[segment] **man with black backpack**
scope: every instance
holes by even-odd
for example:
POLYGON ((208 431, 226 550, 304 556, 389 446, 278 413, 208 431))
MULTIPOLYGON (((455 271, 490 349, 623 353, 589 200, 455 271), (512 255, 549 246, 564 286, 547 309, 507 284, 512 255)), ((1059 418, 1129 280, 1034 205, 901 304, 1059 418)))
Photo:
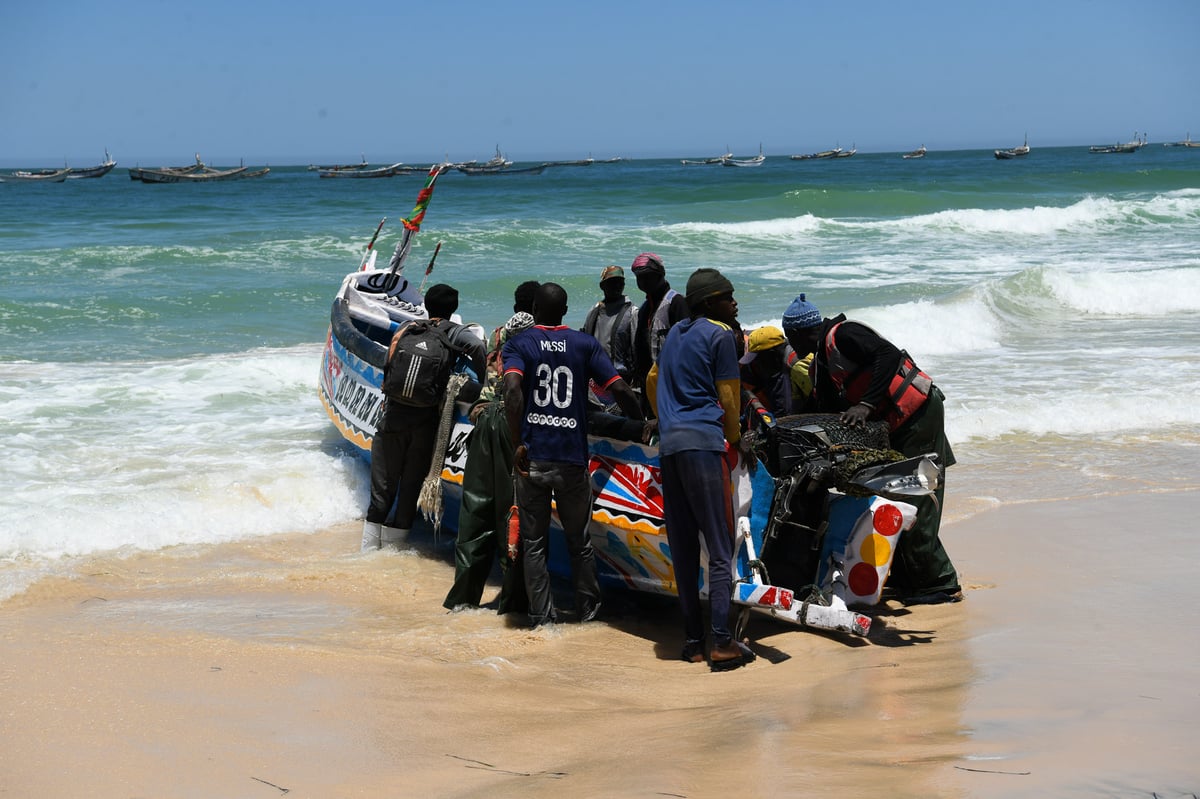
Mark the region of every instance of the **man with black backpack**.
POLYGON ((415 517, 418 497, 432 458, 439 423, 440 409, 451 373, 461 359, 465 358, 479 379, 484 374, 485 350, 482 341, 463 326, 449 320, 458 307, 458 291, 448 285, 436 284, 425 293, 424 302, 429 318, 408 323, 395 334, 390 346, 383 379, 384 409, 372 442, 370 502, 364 523, 362 551, 399 547, 407 537, 415 517), (387 523, 394 504, 395 508, 391 523, 387 523))

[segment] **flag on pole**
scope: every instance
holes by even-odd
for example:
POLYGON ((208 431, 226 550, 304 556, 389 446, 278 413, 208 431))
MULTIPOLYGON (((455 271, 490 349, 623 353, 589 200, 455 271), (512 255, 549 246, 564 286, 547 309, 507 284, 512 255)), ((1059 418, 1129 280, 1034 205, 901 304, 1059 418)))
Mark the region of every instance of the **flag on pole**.
POLYGON ((448 165, 444 164, 438 164, 431 167, 425 184, 418 195, 416 204, 410 216, 402 220, 403 232, 401 239, 397 244, 389 265, 392 274, 402 271, 403 266, 413 242, 423 220, 438 176, 445 171, 448 165))

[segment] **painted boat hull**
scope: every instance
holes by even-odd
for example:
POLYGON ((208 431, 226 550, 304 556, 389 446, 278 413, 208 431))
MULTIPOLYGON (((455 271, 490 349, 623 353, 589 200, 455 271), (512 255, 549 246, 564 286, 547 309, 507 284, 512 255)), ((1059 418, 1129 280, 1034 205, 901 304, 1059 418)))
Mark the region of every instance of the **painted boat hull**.
MULTIPOLYGON (((899 535, 915 522, 916 507, 893 497, 832 495, 830 522, 820 576, 806 574, 796 587, 770 584, 755 564, 766 560, 764 534, 779 511, 774 505, 778 488, 784 486, 760 467, 753 476, 744 474, 737 483, 737 500, 743 515, 739 518, 734 594, 734 604, 801 626, 862 636, 870 632, 871 618, 851 608, 878 603, 899 535), (816 581, 826 589, 827 604, 802 601, 795 590, 816 581), (880 528, 880 519, 889 519, 887 530, 880 528)), ((658 448, 634 442, 589 435, 589 469, 593 494, 591 534, 600 579, 603 586, 666 596, 675 596, 677 589, 664 521, 658 448)), ((320 400, 331 422, 358 454, 369 461, 372 436, 382 413, 383 397, 381 390, 387 343, 402 321, 378 315, 375 323, 363 318, 360 299, 346 298, 349 281, 382 283, 385 272, 351 273, 333 304, 318 380, 320 400)), ((468 405, 459 404, 441 475, 444 490, 442 526, 456 532, 471 425, 467 419, 468 405)), ((558 577, 570 576, 570 564, 561 528, 556 517, 552 520, 549 570, 558 577)), ((410 288, 393 287, 402 304, 417 306, 410 288)), ((702 557, 701 594, 707 594, 707 564, 702 557)))

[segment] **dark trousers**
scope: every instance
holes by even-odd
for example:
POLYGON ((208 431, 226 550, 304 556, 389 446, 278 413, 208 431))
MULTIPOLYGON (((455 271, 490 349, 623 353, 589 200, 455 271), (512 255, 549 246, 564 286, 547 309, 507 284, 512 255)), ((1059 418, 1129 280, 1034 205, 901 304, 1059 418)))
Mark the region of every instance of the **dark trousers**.
POLYGON ((712 643, 716 646, 728 644, 732 637, 729 627, 729 615, 731 604, 734 521, 729 469, 722 453, 694 450, 660 456, 665 523, 687 642, 698 642, 704 639, 702 609, 700 598, 700 541, 702 536, 709 554, 708 572, 712 643))
POLYGON ((437 433, 437 409, 417 409, 413 412, 389 406, 373 438, 371 454, 371 495, 366 517, 366 522, 383 523, 402 529, 411 529, 416 515, 416 507, 421 487, 430 467, 437 433), (392 520, 387 520, 394 504, 395 510, 392 520))
POLYGON ((461 605, 479 606, 497 552, 500 552, 503 580, 498 602, 498 613, 526 612, 528 608, 525 592, 523 566, 519 558, 515 562, 508 557, 506 520, 513 501, 513 482, 512 478, 513 448, 502 401, 496 400, 488 403, 478 417, 471 435, 463 480, 463 492, 455 551, 455 579, 442 605, 450 610, 461 605))
POLYGON ((601 599, 594 554, 588 529, 591 517, 592 495, 587 466, 547 462, 532 462, 528 477, 518 475, 516 481, 516 497, 520 515, 520 526, 530 621, 533 626, 557 620, 552 600, 547 560, 552 497, 555 503, 570 556, 576 607, 581 621, 593 620, 599 611, 601 599))
MULTIPOLYGON (((935 491, 936 502, 928 496, 917 501, 918 513, 913 527, 901 535, 887 584, 903 596, 916 596, 959 590, 958 575, 939 537, 941 513, 944 500, 944 484, 935 491)), ((940 390, 934 387, 928 401, 912 418, 890 435, 892 447, 908 458, 933 452, 938 454, 941 463, 948 468, 956 462, 944 430, 944 407, 940 390)))

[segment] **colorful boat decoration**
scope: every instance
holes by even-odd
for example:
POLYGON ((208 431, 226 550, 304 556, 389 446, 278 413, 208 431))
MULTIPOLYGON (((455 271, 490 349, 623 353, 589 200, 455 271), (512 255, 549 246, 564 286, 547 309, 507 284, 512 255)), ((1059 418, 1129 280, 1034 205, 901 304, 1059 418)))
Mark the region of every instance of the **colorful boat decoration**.
MULTIPOLYGON (((739 474, 735 487, 739 511, 734 603, 741 608, 739 631, 752 610, 801 626, 865 637, 871 628, 871 618, 855 609, 879 602, 898 539, 914 523, 916 508, 905 500, 930 495, 943 475, 934 455, 906 460, 887 450, 886 424, 875 423, 857 432, 838 424, 835 417, 789 417, 762 428, 757 452, 763 465, 753 474, 739 474), (820 498, 817 511, 807 508, 813 496, 820 498), (797 568, 797 551, 805 563, 797 568)), ((331 422, 356 453, 369 460, 373 433, 383 410, 382 379, 387 347, 395 331, 408 320, 427 317, 420 291, 403 274, 403 264, 443 166, 433 168, 387 269, 374 269, 374 252, 363 259, 364 267, 345 276, 334 300, 318 380, 320 400, 331 422)), ((589 469, 593 490, 591 536, 604 586, 662 595, 675 595, 676 585, 663 518, 663 503, 657 447, 640 443, 590 435, 589 469)), ((443 527, 457 531, 470 427, 467 404, 459 402, 443 465, 443 527)), ((566 576, 571 572, 561 529, 553 525, 549 564, 552 574, 566 576)), ((708 591, 702 574, 702 594, 708 591)))

